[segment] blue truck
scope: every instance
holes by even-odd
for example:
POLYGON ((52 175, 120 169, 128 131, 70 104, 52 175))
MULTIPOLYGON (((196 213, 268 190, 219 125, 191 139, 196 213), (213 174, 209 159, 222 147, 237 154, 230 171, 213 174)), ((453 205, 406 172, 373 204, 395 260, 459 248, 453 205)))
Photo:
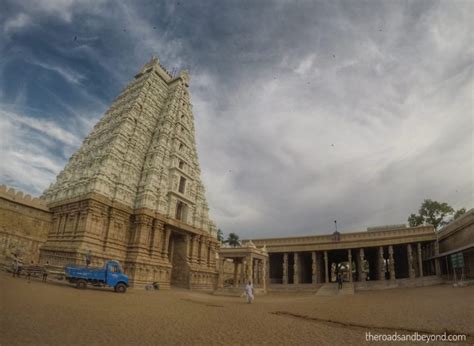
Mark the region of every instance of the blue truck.
POLYGON ((72 265, 65 266, 66 281, 67 280, 71 283, 76 285, 76 288, 85 289, 89 283, 94 286, 103 287, 107 286, 114 288, 115 292, 120 293, 125 293, 128 286, 128 276, 124 274, 118 261, 114 260, 107 260, 103 268, 95 268, 72 265))

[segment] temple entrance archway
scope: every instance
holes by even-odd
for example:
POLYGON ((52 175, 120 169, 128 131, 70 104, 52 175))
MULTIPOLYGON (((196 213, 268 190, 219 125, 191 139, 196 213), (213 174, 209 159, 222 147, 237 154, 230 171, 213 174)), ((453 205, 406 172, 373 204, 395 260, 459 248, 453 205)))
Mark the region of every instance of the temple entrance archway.
POLYGON ((185 288, 189 288, 189 265, 187 261, 187 248, 186 235, 178 232, 172 231, 170 236, 169 247, 169 251, 168 251, 170 263, 172 264, 171 273, 171 280, 170 282, 171 286, 185 288))

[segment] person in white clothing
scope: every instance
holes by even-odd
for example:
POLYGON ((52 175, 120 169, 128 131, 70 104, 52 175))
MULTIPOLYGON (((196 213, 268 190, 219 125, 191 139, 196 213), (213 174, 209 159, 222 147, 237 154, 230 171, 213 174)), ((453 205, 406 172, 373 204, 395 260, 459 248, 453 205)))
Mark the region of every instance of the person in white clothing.
POLYGON ((247 285, 245 287, 245 293, 247 297, 247 301, 249 304, 253 302, 254 298, 253 291, 253 286, 250 281, 249 281, 247 285))

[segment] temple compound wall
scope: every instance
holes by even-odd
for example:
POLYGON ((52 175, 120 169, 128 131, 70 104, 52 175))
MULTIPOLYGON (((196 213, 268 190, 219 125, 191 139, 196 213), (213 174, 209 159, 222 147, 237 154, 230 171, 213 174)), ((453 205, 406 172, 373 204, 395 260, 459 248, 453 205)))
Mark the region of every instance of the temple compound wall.
POLYGON ((459 278, 464 274, 465 279, 474 279, 474 209, 471 209, 462 216, 447 225, 439 231, 438 238, 438 248, 434 247, 428 255, 429 258, 438 260, 441 266, 440 270, 444 278, 453 279, 455 269, 457 278, 459 278), (462 254, 464 264, 463 268, 453 268, 450 256, 458 253, 462 254))
POLYGON ((29 195, 25 195, 21 192, 2 185, 0 188, 0 261, 8 265, 14 253, 20 255, 26 263, 33 261, 37 263, 39 259, 40 247, 46 240, 52 221, 52 215, 45 203, 37 198, 33 198, 29 195))
POLYGON ((188 288, 213 289, 217 282, 216 255, 218 244, 215 225, 209 218, 204 186, 201 181, 195 140, 194 119, 188 90, 189 76, 185 70, 173 78, 154 57, 141 70, 117 98, 80 147, 41 198, 47 203, 52 213, 52 223, 46 242, 41 248, 40 261, 61 266, 70 263, 84 263, 84 255, 91 250, 93 265, 100 265, 106 260, 112 258, 120 260, 132 285, 139 286, 158 281, 163 288, 174 286, 188 288))
POLYGON ((425 252, 436 242, 436 234, 433 226, 421 226, 412 228, 376 229, 364 232, 346 233, 342 234, 337 232, 329 235, 263 239, 252 239, 253 243, 258 247, 265 247, 269 256, 269 266, 268 271, 270 287, 305 285, 322 285, 336 281, 338 273, 343 275, 345 281, 352 283, 357 289, 423 285, 438 282, 439 268, 438 260, 427 256, 425 252))

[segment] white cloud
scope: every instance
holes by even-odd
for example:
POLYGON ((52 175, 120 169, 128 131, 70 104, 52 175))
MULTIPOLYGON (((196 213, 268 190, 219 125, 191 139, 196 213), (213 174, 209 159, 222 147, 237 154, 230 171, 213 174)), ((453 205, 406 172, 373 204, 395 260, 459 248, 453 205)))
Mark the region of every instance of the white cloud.
POLYGON ((29 15, 28 15, 24 13, 19 13, 18 15, 13 18, 6 20, 3 29, 5 34, 10 34, 13 32, 31 25, 32 21, 29 15))
POLYGON ((36 60, 31 60, 30 63, 37 66, 41 67, 41 68, 56 72, 57 73, 63 78, 67 81, 74 84, 80 85, 81 83, 85 78, 84 76, 77 72, 69 68, 61 66, 57 64, 55 65, 40 61, 36 60))
POLYGON ((77 135, 66 130, 53 121, 45 120, 33 117, 26 116, 12 113, 0 110, 0 115, 1 113, 3 119, 7 121, 13 126, 17 128, 23 126, 33 130, 39 131, 44 135, 59 141, 66 145, 72 146, 76 146, 81 143, 81 139, 77 135))
POLYGON ((2 160, 0 167, 0 181, 33 194, 38 195, 51 183, 65 164, 64 159, 58 157, 58 145, 71 150, 79 145, 79 138, 53 121, 44 120, 6 111, 0 109, 0 131, 2 135, 0 139, 0 156, 2 160))

